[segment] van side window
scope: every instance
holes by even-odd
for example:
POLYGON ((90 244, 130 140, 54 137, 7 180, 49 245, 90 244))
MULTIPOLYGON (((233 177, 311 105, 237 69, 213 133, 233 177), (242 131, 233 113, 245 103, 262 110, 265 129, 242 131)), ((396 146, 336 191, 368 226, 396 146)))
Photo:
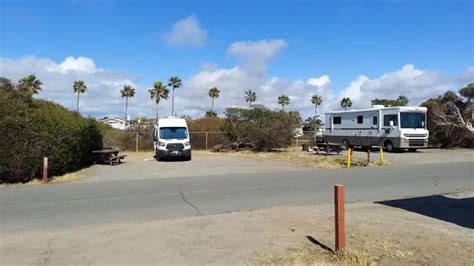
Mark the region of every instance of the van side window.
POLYGON ((384 126, 390 126, 390 121, 393 121, 394 126, 398 126, 398 117, 395 113, 394 115, 384 115, 384 126))
POLYGON ((361 115, 359 116, 357 116, 357 122, 358 124, 362 124, 363 122, 363 116, 361 115))
POLYGON ((333 124, 341 124, 341 117, 333 117, 333 124))

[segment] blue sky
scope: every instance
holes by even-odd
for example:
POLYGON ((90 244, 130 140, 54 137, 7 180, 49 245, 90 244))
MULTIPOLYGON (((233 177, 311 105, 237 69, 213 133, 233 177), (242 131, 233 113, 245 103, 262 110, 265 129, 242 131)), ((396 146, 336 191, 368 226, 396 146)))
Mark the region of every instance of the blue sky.
MULTIPOLYGON (((310 104, 297 104, 310 93, 319 93, 328 96, 327 104, 334 104, 337 97, 346 94, 362 99, 398 89, 395 85, 424 87, 423 97, 438 93, 443 89, 460 86, 472 79, 474 62, 474 39, 473 1, 207 1, 135 1, 93 0, 41 1, 1 0, 1 40, 2 74, 15 80, 20 74, 39 70, 19 61, 26 56, 34 56, 33 62, 43 59, 51 60, 50 64, 59 64, 69 57, 82 57, 92 60, 96 68, 109 71, 99 77, 83 76, 92 80, 90 90, 118 90, 94 85, 108 76, 114 77, 111 83, 120 84, 119 80, 129 80, 143 95, 154 80, 166 80, 172 75, 178 75, 186 82, 179 97, 183 99, 180 112, 197 116, 206 109, 209 99, 202 99, 206 104, 187 104, 206 93, 206 85, 221 85, 229 87, 228 96, 238 98, 233 92, 239 88, 239 78, 243 78, 242 85, 255 86, 257 92, 261 89, 262 103, 275 107, 268 99, 275 98, 281 93, 289 94, 295 110, 301 107, 303 113, 310 113, 310 104), (297 84, 326 75, 331 82, 313 88, 297 84), (185 20, 184 35, 172 42, 173 25, 185 20), (233 43, 245 41, 245 51, 233 53, 229 49, 233 43), (211 78, 225 70, 230 70, 236 67, 246 73, 237 73, 211 78), (245 68, 249 65, 262 64, 263 68, 255 69, 245 68), (359 83, 359 90, 349 88, 352 82, 359 83), (186 87, 193 91, 186 100, 186 87), (285 43, 275 48, 275 39, 285 43), (208 75, 200 76, 204 70, 208 75), (421 79, 423 84, 415 84, 421 79), (269 89, 264 86, 276 86, 269 89)), ((118 98, 103 110, 85 107, 85 112, 96 115, 122 112, 118 98)), ((46 92, 48 84, 44 83, 44 95, 67 106, 73 103, 61 98, 67 94, 46 92)), ((148 107, 135 109, 136 115, 153 113, 148 107)), ((238 105, 238 99, 223 101, 219 108, 225 108, 224 104, 238 105)), ((64 80, 47 72, 47 81, 64 80)), ((410 88, 401 88, 401 94, 410 88)), ((329 110, 336 107, 324 106, 329 110)))

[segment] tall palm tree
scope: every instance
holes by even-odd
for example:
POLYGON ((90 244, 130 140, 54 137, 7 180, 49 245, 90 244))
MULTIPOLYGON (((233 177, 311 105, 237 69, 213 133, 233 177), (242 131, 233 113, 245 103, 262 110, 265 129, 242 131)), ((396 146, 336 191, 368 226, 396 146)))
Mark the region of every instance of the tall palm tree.
POLYGON ((318 95, 313 95, 311 99, 311 102, 314 106, 315 104, 315 111, 314 116, 316 119, 318 111, 318 107, 322 104, 322 97, 318 95))
POLYGON ((169 90, 165 84, 164 84, 160 81, 156 81, 154 84, 152 89, 148 89, 152 100, 154 99, 156 103, 156 119, 158 123, 159 115, 159 104, 161 99, 165 99, 165 100, 169 98, 169 90))
POLYGON ((288 105, 290 102, 290 98, 286 95, 282 95, 278 97, 278 103, 282 106, 283 112, 285 109, 285 105, 288 105))
POLYGON ((77 92, 77 105, 76 110, 78 114, 79 112, 79 98, 81 93, 85 93, 86 89, 87 91, 87 87, 84 82, 85 81, 80 80, 76 80, 75 82, 74 80, 73 89, 76 94, 77 92))
POLYGON ((220 92, 218 88, 216 87, 210 88, 208 93, 209 97, 213 100, 211 100, 211 112, 214 112, 214 104, 215 98, 218 98, 220 94, 220 92))
POLYGON ((249 109, 251 108, 251 104, 256 101, 257 97, 255 92, 249 89, 250 90, 245 91, 245 97, 244 97, 246 101, 249 105, 249 109))
POLYGON ((126 99, 125 116, 126 125, 125 126, 127 129, 128 117, 128 99, 132 97, 134 97, 135 93, 135 89, 128 85, 125 85, 121 91, 120 90, 122 98, 125 97, 126 99))
POLYGON ((36 77, 33 73, 19 80, 18 87, 20 91, 27 94, 31 96, 37 94, 38 94, 41 89, 42 82, 38 79, 36 77))
POLYGON ((348 96, 347 98, 343 98, 340 102, 341 106, 346 110, 352 106, 352 102, 350 98, 348 96))
POLYGON ((182 86, 182 82, 180 78, 178 76, 174 76, 170 78, 167 86, 172 88, 172 116, 174 116, 174 93, 175 89, 180 87, 182 86))

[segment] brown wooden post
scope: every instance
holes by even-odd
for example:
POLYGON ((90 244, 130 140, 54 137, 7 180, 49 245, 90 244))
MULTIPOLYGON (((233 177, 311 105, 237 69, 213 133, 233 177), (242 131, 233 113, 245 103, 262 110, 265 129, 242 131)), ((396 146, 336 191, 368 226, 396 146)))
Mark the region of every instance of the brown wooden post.
POLYGON ((136 152, 138 152, 139 146, 138 148, 139 144, 139 136, 137 131, 136 133, 136 152))
POLYGON ((371 147, 367 148, 367 162, 370 163, 371 159, 371 153, 370 148, 371 147))
POLYGON ((43 183, 47 183, 49 181, 48 176, 48 159, 49 158, 45 157, 43 159, 43 174, 42 181, 43 183))
POLYGON ((208 132, 205 132, 205 149, 207 152, 208 148, 208 132))
POLYGON ((335 213, 335 251, 339 251, 345 249, 345 208, 344 185, 338 184, 334 186, 334 191, 335 213))

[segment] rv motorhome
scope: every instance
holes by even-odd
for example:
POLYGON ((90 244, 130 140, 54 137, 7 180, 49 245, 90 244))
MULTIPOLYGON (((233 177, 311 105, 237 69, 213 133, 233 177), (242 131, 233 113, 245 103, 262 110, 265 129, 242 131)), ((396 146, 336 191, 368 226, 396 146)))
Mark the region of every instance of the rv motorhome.
POLYGON ((382 146, 389 152, 398 149, 407 149, 414 151, 419 148, 427 148, 429 132, 426 127, 426 107, 386 107, 379 105, 374 105, 372 108, 356 110, 338 111, 326 113, 326 127, 324 135, 324 141, 331 143, 340 143, 347 147, 356 146, 382 146))
POLYGON ((154 142, 155 158, 158 160, 173 158, 182 158, 186 160, 191 160, 191 144, 187 124, 185 119, 178 118, 174 117, 169 117, 167 118, 162 118, 158 120, 158 124, 154 128, 154 137, 153 135, 154 142))

